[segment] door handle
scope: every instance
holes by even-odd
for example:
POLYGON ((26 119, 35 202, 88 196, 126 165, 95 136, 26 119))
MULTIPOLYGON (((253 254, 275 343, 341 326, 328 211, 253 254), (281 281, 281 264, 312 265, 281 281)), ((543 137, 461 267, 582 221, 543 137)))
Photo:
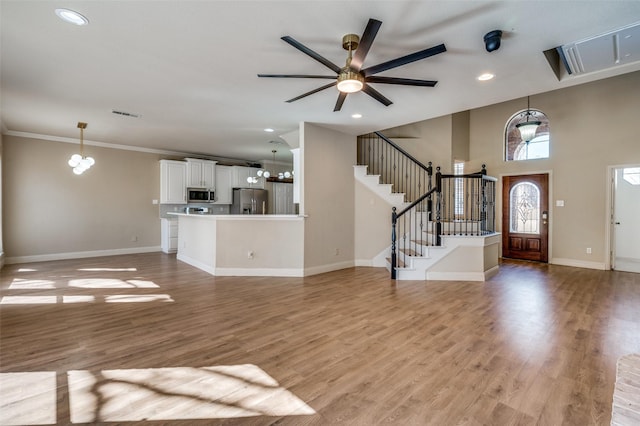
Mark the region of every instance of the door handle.
POLYGON ((618 222, 615 222, 615 225, 619 225, 622 223, 618 222))

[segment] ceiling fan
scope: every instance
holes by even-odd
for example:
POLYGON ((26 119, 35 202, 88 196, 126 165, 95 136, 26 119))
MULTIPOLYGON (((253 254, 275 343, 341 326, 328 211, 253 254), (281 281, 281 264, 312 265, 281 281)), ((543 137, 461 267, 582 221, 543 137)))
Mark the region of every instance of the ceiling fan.
POLYGON ((336 75, 263 74, 258 74, 258 77, 281 78, 297 78, 330 79, 335 81, 288 100, 286 102, 290 103, 336 85, 340 92, 333 111, 340 111, 348 94, 362 91, 388 107, 392 102, 372 87, 369 83, 377 83, 429 87, 434 87, 438 81, 376 76, 375 74, 433 56, 446 51, 446 46, 442 44, 366 68, 362 67, 368 52, 372 45, 382 22, 370 18, 361 38, 354 34, 343 35, 342 47, 349 52, 345 67, 340 67, 289 36, 283 36, 281 39, 322 64, 336 73, 336 75))

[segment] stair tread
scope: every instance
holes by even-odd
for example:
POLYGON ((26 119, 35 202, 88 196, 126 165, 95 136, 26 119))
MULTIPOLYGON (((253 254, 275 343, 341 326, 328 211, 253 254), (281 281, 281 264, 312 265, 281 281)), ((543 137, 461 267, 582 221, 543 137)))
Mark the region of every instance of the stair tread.
POLYGON ((417 254, 415 250, 408 248, 400 248, 399 251, 403 252, 405 255, 410 256, 416 256, 417 254))
MULTIPOLYGON (((396 268, 405 268, 406 266, 406 264, 400 259, 397 260, 396 268)), ((392 258, 388 257, 386 259, 389 264, 391 264, 391 259, 392 258)))

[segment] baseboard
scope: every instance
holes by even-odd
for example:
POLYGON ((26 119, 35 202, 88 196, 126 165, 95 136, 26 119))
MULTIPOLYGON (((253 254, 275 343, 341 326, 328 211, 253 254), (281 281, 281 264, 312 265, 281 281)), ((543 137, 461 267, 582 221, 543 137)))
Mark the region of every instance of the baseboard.
POLYGON ((373 262, 372 259, 356 259, 354 262, 354 266, 359 267, 371 267, 373 266, 373 262))
POLYGON ((77 252, 56 253, 50 254, 25 256, 7 257, 5 261, 6 264, 13 264, 37 262, 76 259, 96 257, 146 253, 162 251, 160 246, 152 246, 150 247, 143 247, 116 249, 101 250, 77 252))
POLYGON ((312 267, 304 269, 304 276, 309 276, 343 269, 350 268, 355 266, 355 261, 346 261, 325 265, 312 267))
POLYGON ((482 282, 486 280, 485 272, 434 272, 426 271, 426 280, 458 281, 475 281, 482 282))
POLYGON ((578 267, 582 268, 602 270, 606 270, 605 264, 601 262, 595 262, 583 261, 574 259, 562 258, 553 258, 548 262, 551 264, 565 266, 578 267))
POLYGON ((484 272, 484 279, 487 280, 498 274, 499 270, 499 265, 497 265, 492 268, 489 269, 484 272))
POLYGON ((301 269, 289 268, 283 268, 279 269, 273 268, 215 268, 215 275, 220 276, 249 276, 272 277, 303 277, 305 272, 301 269))
POLYGON ((181 261, 206 272, 212 275, 215 275, 215 268, 202 262, 187 256, 178 252, 177 257, 176 255, 177 260, 181 261))
POLYGON ((303 277, 303 269, 287 268, 215 268, 202 262, 184 255, 178 254, 177 259, 212 275, 217 276, 240 276, 293 277, 303 277))

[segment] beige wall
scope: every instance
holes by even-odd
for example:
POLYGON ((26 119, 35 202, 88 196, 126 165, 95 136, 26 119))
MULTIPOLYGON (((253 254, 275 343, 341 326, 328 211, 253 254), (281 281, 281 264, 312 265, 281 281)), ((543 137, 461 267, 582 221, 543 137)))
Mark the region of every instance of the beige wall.
MULTIPOLYGON (((519 99, 470 111, 470 150, 471 166, 464 165, 467 170, 479 168, 482 163, 487 164, 488 174, 498 177, 504 174, 521 174, 543 171, 551 172, 550 180, 551 194, 550 262, 599 268, 607 262, 607 170, 607 166, 640 163, 640 139, 636 129, 640 114, 640 71, 605 80, 532 96, 531 107, 542 110, 550 120, 550 158, 523 162, 503 162, 504 129, 506 122, 514 112, 526 107, 526 99, 519 99), (564 200, 565 207, 555 207, 555 200, 564 200), (586 254, 586 247, 592 247, 592 255, 586 254)), ((501 229, 501 203, 498 199, 498 228, 501 229)))
POLYGON ((364 266, 370 266, 370 261, 383 250, 390 246, 391 236, 391 218, 392 206, 365 185, 357 181, 355 183, 355 257, 357 264, 364 266))
POLYGON ((0 270, 4 266, 5 260, 4 248, 3 239, 3 216, 2 212, 3 188, 2 168, 3 162, 3 137, 0 133, 0 270))
POLYGON ((47 255, 127 249, 138 250, 160 248, 160 226, 158 205, 152 205, 152 199, 159 199, 159 155, 88 146, 85 146, 85 153, 95 158, 96 164, 82 175, 76 176, 67 164, 68 158, 79 150, 79 145, 11 136, 4 136, 2 160, 3 226, 4 246, 7 260, 45 260, 47 255))
POLYGON ((470 116, 470 111, 466 111, 458 113, 452 115, 452 159, 460 161, 469 161, 469 138, 470 134, 469 130, 470 116))
POLYGON ((304 266, 307 275, 325 270, 340 269, 354 264, 354 189, 355 183, 353 167, 356 161, 356 137, 305 122, 301 126, 301 167, 304 173, 301 212, 309 216, 305 220, 304 243, 304 266))
POLYGON ((216 269, 259 269, 268 270, 274 275, 279 275, 278 271, 287 271, 298 272, 298 274, 285 274, 298 276, 303 267, 303 222, 299 220, 284 220, 263 218, 255 220, 234 220, 226 219, 217 221, 217 234, 216 269), (248 256, 249 251, 253 253, 253 258, 248 256))
POLYGON ((425 165, 427 167, 428 162, 432 162, 435 174, 435 167, 441 167, 442 173, 450 173, 452 169, 453 156, 452 155, 452 115, 445 116, 406 125, 381 131, 382 134, 386 136, 425 165))

